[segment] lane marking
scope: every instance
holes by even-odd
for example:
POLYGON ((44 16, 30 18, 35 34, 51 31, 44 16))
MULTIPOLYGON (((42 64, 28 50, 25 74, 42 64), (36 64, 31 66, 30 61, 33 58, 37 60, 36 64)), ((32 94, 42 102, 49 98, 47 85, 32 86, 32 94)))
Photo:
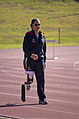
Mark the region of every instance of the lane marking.
MULTIPOLYGON (((61 91, 57 90, 59 91, 55 90, 57 91, 53 90, 47 90, 44 92, 51 93, 56 93, 60 94, 58 93, 64 94, 76 96, 79 96, 79 93, 77 93, 67 92, 61 91)), ((13 84, 8 85, 7 83, 7 85, 3 84, 5 85, 0 85, 0 87, 3 87, 8 88, 6 87, 10 88, 15 89, 19 88, 17 89, 21 88, 21 86, 18 82, 16 85, 13 81, 14 84, 12 85, 13 84)), ((31 87, 31 91, 32 90, 36 91, 37 88, 31 87)), ((76 88, 79 89, 79 87, 76 88)), ((50 84, 49 86, 51 86, 50 84)))
MULTIPOLYGON (((54 99, 55 98, 51 99, 47 98, 47 100, 52 101, 56 101, 54 102, 58 101, 56 102, 66 103, 75 104, 79 105, 79 102, 66 101, 62 100, 54 99)), ((12 94, 8 93, 0 92, 0 95, 6 95, 11 96, 20 97, 20 95, 16 94, 12 94)), ((38 97, 30 96, 29 97, 27 94, 26 99, 27 97, 32 99, 35 98, 33 99, 38 99, 38 97)))
MULTIPOLYGON (((68 111, 55 110, 48 108, 39 107, 33 106, 34 107, 27 106, 28 108, 39 109, 40 110, 41 109, 42 110, 54 112, 63 113, 71 115, 79 116, 79 114, 78 113, 68 112, 70 111, 66 112, 68 111)), ((34 96, 34 98, 35 98, 35 97, 34 96)), ((17 104, 17 106, 18 106, 18 105, 17 104)))
MULTIPOLYGON (((16 71, 11 70, 13 71, 10 70, 9 71, 5 69, 4 70, 4 66, 5 66, 10 63, 7 63, 1 66, 1 71, 9 74, 12 76, 16 77, 21 78, 19 75, 13 74, 13 72, 15 73, 16 71)), ((76 78, 74 79, 79 79, 79 77, 64 76, 62 75, 53 74, 53 76, 65 78, 72 79, 76 78)), ((74 63, 74 67, 76 67, 76 63, 77 65, 79 62, 79 61, 78 61, 74 63)), ((22 71, 22 68, 18 69, 20 68, 18 68, 17 72, 21 71, 22 71)), ((63 67, 59 68, 55 68, 58 69, 63 69, 64 70, 66 68, 61 68, 63 67)), ((15 68, 13 67, 13 69, 17 69, 15 68)), ((16 61, 11 61, 14 62, 16 61)))
POLYGON ((66 76, 54 74, 52 76, 60 77, 64 78, 73 79, 79 79, 79 77, 76 77, 66 76))
MULTIPOLYGON (((79 79, 79 77, 76 77, 66 76, 54 74, 50 76, 54 77, 53 76, 64 78, 71 79, 79 79)), ((8 72, 7 70, 3 70, 3 72, 10 74, 10 75, 16 77, 21 78, 21 76, 11 73, 9 72, 11 71, 8 72)))

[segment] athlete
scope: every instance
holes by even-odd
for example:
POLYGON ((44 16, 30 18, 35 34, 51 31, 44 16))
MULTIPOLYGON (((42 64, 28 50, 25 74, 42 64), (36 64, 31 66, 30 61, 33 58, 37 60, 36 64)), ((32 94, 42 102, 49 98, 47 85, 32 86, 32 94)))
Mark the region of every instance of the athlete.
POLYGON ((43 34, 40 30, 40 20, 38 19, 32 19, 30 26, 31 26, 32 30, 26 33, 24 39, 23 43, 24 59, 24 67, 26 71, 33 71, 35 73, 37 84, 37 92, 39 100, 39 104, 47 104, 46 97, 44 90, 45 80, 44 74, 44 70, 46 66, 46 43, 44 33, 43 34))

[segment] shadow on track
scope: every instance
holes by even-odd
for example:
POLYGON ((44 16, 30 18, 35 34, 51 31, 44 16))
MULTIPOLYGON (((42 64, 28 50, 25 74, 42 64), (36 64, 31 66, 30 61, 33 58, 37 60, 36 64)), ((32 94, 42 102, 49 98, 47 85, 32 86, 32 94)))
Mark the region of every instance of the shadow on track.
POLYGON ((0 105, 0 109, 2 107, 15 107, 28 106, 39 105, 38 103, 34 104, 12 104, 0 105))

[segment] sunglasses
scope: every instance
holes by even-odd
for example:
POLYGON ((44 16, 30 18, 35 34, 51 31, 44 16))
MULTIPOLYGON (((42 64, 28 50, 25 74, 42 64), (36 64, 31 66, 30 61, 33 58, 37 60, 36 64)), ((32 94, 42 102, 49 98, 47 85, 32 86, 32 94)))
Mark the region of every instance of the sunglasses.
POLYGON ((40 24, 36 24, 33 26, 40 26, 40 24))

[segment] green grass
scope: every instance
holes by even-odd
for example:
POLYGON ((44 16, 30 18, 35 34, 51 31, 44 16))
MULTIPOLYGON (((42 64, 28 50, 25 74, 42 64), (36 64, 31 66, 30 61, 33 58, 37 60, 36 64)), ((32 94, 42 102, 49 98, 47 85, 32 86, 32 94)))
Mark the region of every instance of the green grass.
MULTIPOLYGON (((78 47, 79 43, 79 2, 77 2, 74 0, 65 0, 65 2, 62 2, 63 0, 25 0, 0 0, 0 49, 5 48, 21 48, 22 46, 23 39, 25 34, 26 31, 27 33, 27 28, 31 29, 30 28, 30 25, 31 19, 35 18, 39 18, 41 22, 41 29, 45 34, 47 40, 50 39, 57 39, 56 47, 57 46, 65 46, 72 45, 70 46, 77 45, 78 47), (59 44, 59 36, 58 27, 60 27, 60 36, 61 44, 59 44)), ((51 44, 46 44, 49 46, 52 44, 50 43, 51 44)))

